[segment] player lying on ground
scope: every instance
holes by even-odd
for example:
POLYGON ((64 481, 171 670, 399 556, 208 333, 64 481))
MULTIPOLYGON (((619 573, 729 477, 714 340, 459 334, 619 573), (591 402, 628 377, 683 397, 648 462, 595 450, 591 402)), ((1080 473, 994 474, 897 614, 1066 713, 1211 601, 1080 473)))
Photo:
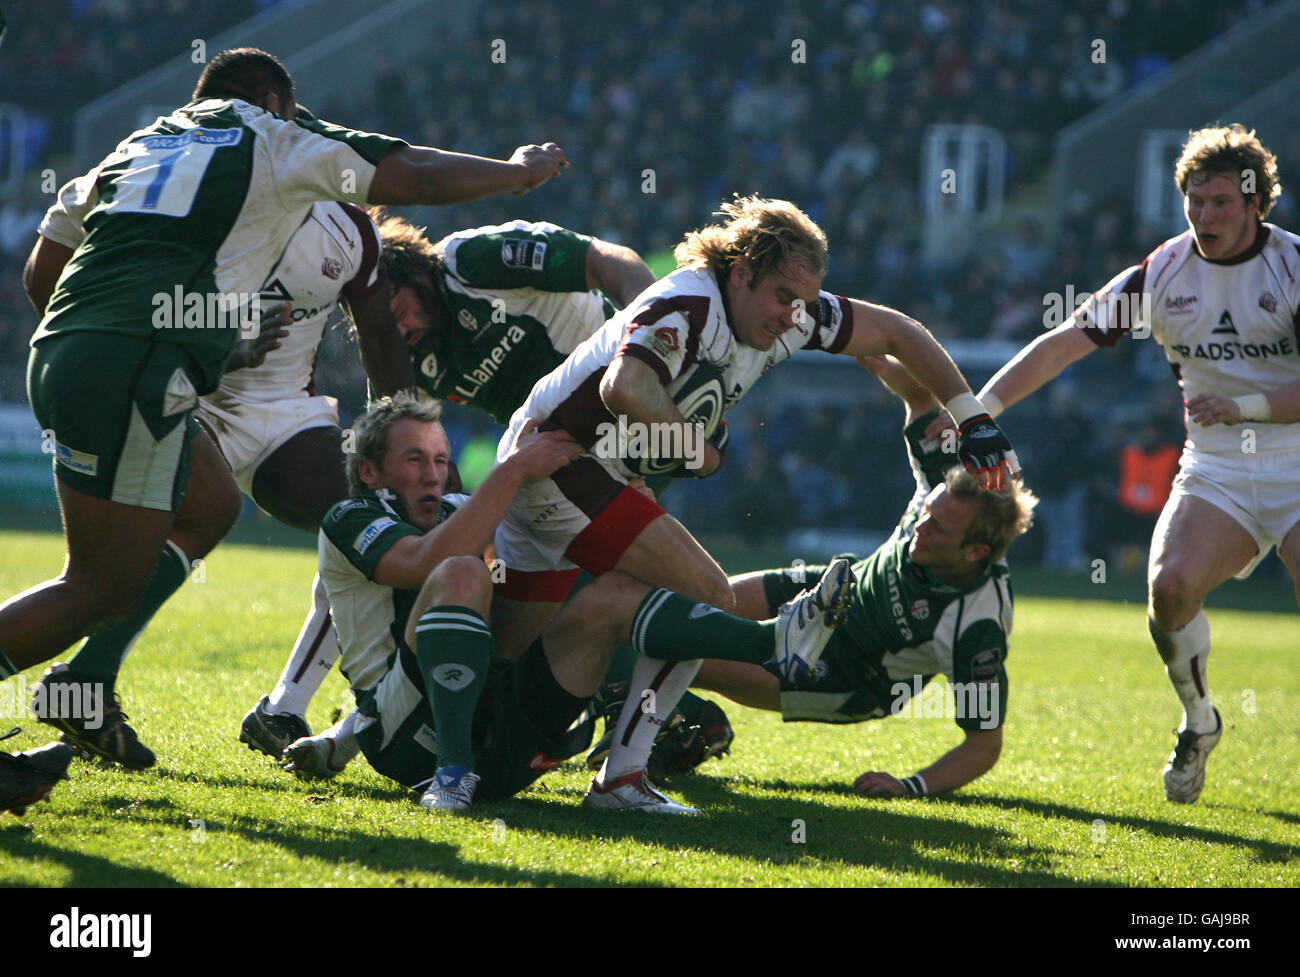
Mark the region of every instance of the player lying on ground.
MULTIPOLYGON (((0 679, 51 658, 80 637, 123 624, 138 631, 188 574, 191 561, 214 547, 238 515, 238 493, 214 446, 197 436, 196 398, 216 388, 251 301, 314 201, 440 204, 529 189, 556 174, 567 161, 557 146, 525 147, 505 162, 409 146, 388 137, 297 120, 293 81, 281 63, 263 51, 241 49, 219 54, 206 67, 192 103, 128 138, 105 161, 61 193, 89 232, 75 251, 40 237, 24 273, 24 286, 44 316, 33 341, 29 396, 39 423, 55 439, 55 473, 69 554, 64 573, 0 605, 0 679), (192 491, 185 492, 191 462, 195 470, 192 491)), ((74 717, 49 717, 83 748, 96 753, 103 731, 90 738, 74 717)), ((122 730, 121 711, 112 695, 103 725, 122 730)))
MULTIPOLYGON (((918 490, 891 538, 869 557, 852 564, 856 580, 842 626, 835 632, 815 669, 801 681, 790 681, 770 668, 713 659, 705 661, 694 684, 753 707, 781 712, 785 720, 848 723, 897 715, 936 674, 946 675, 963 741, 932 764, 905 778, 874 770, 857 777, 854 787, 865 794, 917 795, 957 789, 992 769, 1001 751, 1008 685, 1005 664, 1012 621, 1012 595, 1005 553, 1012 541, 1030 527, 1037 498, 1016 479, 1008 492, 983 491, 939 441, 926 441, 922 432, 937 413, 938 403, 895 362, 864 358, 863 363, 906 402, 904 435, 918 490)), ((738 616, 767 619, 820 568, 760 571, 732 578, 738 616)))
MULTIPOLYGON (((320 530, 320 572, 336 617, 344 671, 358 699, 357 741, 376 770, 423 793, 420 803, 434 810, 464 810, 475 797, 508 797, 589 744, 588 706, 617 643, 629 641, 650 657, 637 663, 638 673, 650 674, 651 696, 638 696, 586 801, 591 807, 693 813, 652 788, 643 771, 656 731, 699 666, 698 655, 716 646, 718 613, 700 613, 703 605, 612 572, 581 591, 523 656, 509 661, 495 655, 489 625, 492 578, 480 555, 518 488, 569 463, 583 449, 561 432, 533 433, 527 429, 473 496, 443 496, 448 448, 435 406, 401 395, 376 405, 356 423, 357 453, 349 458, 349 478, 357 494, 334 507, 320 530)), ((738 632, 730 646, 740 660, 763 662, 776 658, 792 676, 807 670, 829 636, 851 579, 846 561, 838 561, 817 588, 783 610, 780 621, 758 624, 727 618, 738 632)), ((295 767, 328 761, 328 737, 302 739, 288 751, 295 767)))
POLYGON ((1263 222, 1279 191, 1276 158, 1240 125, 1192 131, 1174 168, 1189 230, 1157 247, 1140 265, 1124 270, 1084 303, 1062 326, 1030 343, 990 380, 981 396, 996 412, 1019 402, 1093 350, 1148 330, 1163 348, 1184 395, 1187 436, 1178 476, 1154 531, 1148 569, 1148 629, 1183 709, 1176 745, 1162 770, 1167 800, 1192 804, 1203 790, 1207 756, 1220 739, 1224 727, 1208 693, 1209 624, 1201 605, 1208 594, 1230 577, 1247 578, 1275 545, 1300 594, 1300 285, 1300 236, 1263 222))
MULTIPOLYGON (((401 351, 421 390, 430 396, 475 406, 504 423, 535 383, 616 312, 613 303, 626 304, 655 279, 636 252, 553 225, 520 221, 454 232, 435 244, 402 218, 374 211, 379 229, 365 216, 366 227, 373 233, 385 283, 384 315, 391 313, 405 341, 401 351)), ((310 733, 305 719, 306 707, 340 654, 320 576, 314 582, 312 608, 274 690, 250 711, 241 725, 241 740, 279 760, 287 746, 310 733)), ((316 503, 303 512, 302 526, 315 514, 314 531, 330 507, 348 494, 335 431, 333 473, 313 490, 316 503)), ((381 393, 392 393, 372 376, 372 385, 381 393)), ((332 731, 337 738, 349 735, 346 727, 332 731)), ((344 743, 339 757, 356 751, 344 743)))
POLYGON ((516 656, 555 614, 580 568, 596 575, 614 569, 727 610, 733 599, 725 573, 686 528, 627 482, 646 469, 620 444, 612 451, 606 433, 624 423, 670 434, 659 460, 675 462, 679 473, 703 477, 719 470, 723 427, 711 439, 684 419, 674 396, 691 389, 702 370, 720 371, 719 407, 709 414, 713 425, 764 373, 802 348, 855 356, 892 354, 963 418, 959 455, 989 478, 1002 479, 1017 469, 1010 443, 984 412, 947 354, 922 325, 896 311, 821 291, 828 255, 824 233, 792 203, 751 197, 723 205, 726 222, 689 233, 674 253, 681 267, 653 285, 535 386, 500 443, 504 453, 527 418, 535 418, 541 427, 564 429, 593 453, 521 492, 497 533, 494 551, 510 572, 494 598, 494 622, 503 654, 516 656))

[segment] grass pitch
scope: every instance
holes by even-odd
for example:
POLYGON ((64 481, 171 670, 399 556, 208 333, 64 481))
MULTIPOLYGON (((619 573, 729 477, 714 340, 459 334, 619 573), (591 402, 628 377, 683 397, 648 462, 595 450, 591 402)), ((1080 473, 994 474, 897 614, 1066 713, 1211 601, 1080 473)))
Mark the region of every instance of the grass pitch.
MULTIPOLYGON (((169 603, 129 659, 119 687, 132 724, 159 756, 158 766, 141 774, 78 759, 51 799, 0 821, 0 886, 449 886, 1300 886, 1300 673, 1300 624, 1273 587, 1263 610, 1212 609, 1211 684, 1227 729, 1210 762, 1206 791, 1194 807, 1166 804, 1159 778, 1180 710, 1145 633, 1141 604, 1062 597, 1021 596, 1017 603, 1005 748, 1001 762, 984 778, 946 799, 864 800, 850 790, 858 773, 879 768, 902 776, 922 767, 961 738, 950 718, 899 718, 844 727, 781 723, 777 717, 726 704, 737 733, 734 754, 670 785, 671 791, 707 812, 694 820, 589 815, 579 808, 589 775, 575 759, 512 801, 478 804, 470 817, 430 815, 358 758, 339 779, 325 784, 298 783, 235 740, 243 713, 273 684, 307 605, 314 556, 307 550, 228 545, 169 603)), ((63 544, 53 534, 1 533, 0 593, 12 595, 60 568, 63 544)), ((345 699, 345 682, 335 673, 313 703, 309 718, 316 730, 345 699)), ((49 729, 20 716, 23 732, 3 745, 12 752, 50 740, 49 729)), ((1249 591, 1236 590, 1229 603, 1250 604, 1249 591)))

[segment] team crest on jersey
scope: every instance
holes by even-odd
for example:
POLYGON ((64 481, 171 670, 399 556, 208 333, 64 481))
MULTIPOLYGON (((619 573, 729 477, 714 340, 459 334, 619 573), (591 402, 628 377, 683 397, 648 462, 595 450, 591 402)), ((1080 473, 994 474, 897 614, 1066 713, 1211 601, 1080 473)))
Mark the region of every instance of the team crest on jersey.
POLYGON ((911 610, 912 616, 917 620, 925 620, 929 617, 930 610, 928 602, 925 598, 919 598, 912 603, 911 610))
POLYGON ((475 332, 479 329, 479 324, 475 316, 469 310, 461 308, 458 313, 458 322, 462 327, 471 332, 475 332))
POLYGON ((1194 313, 1199 296, 1191 295, 1189 296, 1171 296, 1166 298, 1165 313, 1169 316, 1180 316, 1194 313))
POLYGON ((1275 313, 1278 305, 1276 297, 1269 291, 1265 291, 1259 298, 1259 306, 1269 313, 1275 313))
POLYGON ((332 280, 337 280, 340 276, 343 270, 343 264, 336 259, 327 257, 322 261, 321 270, 326 277, 332 280))
POLYGON ((666 358, 680 347, 676 332, 667 326, 655 329, 649 341, 651 348, 662 357, 666 358))

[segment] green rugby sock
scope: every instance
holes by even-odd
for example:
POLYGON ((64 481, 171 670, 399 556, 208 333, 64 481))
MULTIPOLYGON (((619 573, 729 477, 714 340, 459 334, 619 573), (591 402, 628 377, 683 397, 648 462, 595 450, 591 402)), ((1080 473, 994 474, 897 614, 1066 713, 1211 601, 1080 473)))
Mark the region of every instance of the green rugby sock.
POLYGON ((486 683, 491 656, 491 637, 483 617, 472 608, 452 605, 433 606, 421 616, 417 624, 415 652, 433 715, 438 744, 438 766, 458 765, 473 769, 475 765, 472 747, 472 725, 479 696, 486 683))
POLYGON ((158 564, 137 609, 129 620, 112 628, 89 636, 69 663, 69 668, 81 680, 104 683, 106 694, 112 694, 117 675, 125 658, 159 609, 184 582, 190 571, 189 559, 176 544, 168 540, 165 544, 158 564))
POLYGON ((650 658, 674 662, 706 658, 724 659, 762 664, 772 660, 774 652, 774 624, 744 620, 715 609, 700 614, 695 609, 707 606, 666 590, 656 588, 645 596, 634 617, 631 632, 631 644, 634 649, 650 658))

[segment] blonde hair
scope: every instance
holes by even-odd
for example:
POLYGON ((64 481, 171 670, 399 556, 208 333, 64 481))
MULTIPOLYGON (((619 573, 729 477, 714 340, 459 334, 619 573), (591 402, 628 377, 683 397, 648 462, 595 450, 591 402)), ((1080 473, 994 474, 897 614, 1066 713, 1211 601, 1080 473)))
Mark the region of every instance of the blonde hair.
POLYGON ((392 397, 385 397, 370 404, 364 414, 357 418, 352 429, 355 440, 354 450, 346 453, 346 472, 350 494, 356 495, 368 489, 359 472, 360 461, 367 460, 377 467, 382 467, 387 451, 390 431, 397 422, 407 418, 425 423, 440 423, 441 402, 433 400, 421 400, 418 396, 407 391, 401 391, 392 397))
POLYGON ((945 483, 950 494, 956 498, 973 502, 976 506, 974 518, 961 545, 982 544, 990 547, 989 562, 1003 559, 1012 542, 1032 526, 1034 513, 1039 500, 1021 481, 1013 481, 1010 491, 993 491, 981 489, 975 477, 962 466, 954 466, 945 475, 945 483))
POLYGON ((674 256, 680 267, 705 267, 716 273, 727 271, 736 260, 743 257, 748 259, 752 271, 751 286, 777 270, 788 260, 805 261, 821 276, 825 274, 828 263, 828 244, 825 234, 809 216, 789 201, 767 199, 754 195, 723 203, 717 213, 730 219, 689 232, 674 250, 674 256))
POLYGON ((1243 193, 1246 198, 1255 198, 1259 205, 1259 219, 1265 219, 1282 190, 1278 178, 1277 158, 1263 146, 1253 130, 1247 130, 1239 122, 1226 126, 1207 127, 1189 132, 1189 136, 1175 165, 1175 180, 1181 193, 1186 196, 1189 181, 1195 174, 1203 172, 1210 175, 1223 174, 1244 182, 1248 173, 1253 175, 1255 193, 1243 193))

